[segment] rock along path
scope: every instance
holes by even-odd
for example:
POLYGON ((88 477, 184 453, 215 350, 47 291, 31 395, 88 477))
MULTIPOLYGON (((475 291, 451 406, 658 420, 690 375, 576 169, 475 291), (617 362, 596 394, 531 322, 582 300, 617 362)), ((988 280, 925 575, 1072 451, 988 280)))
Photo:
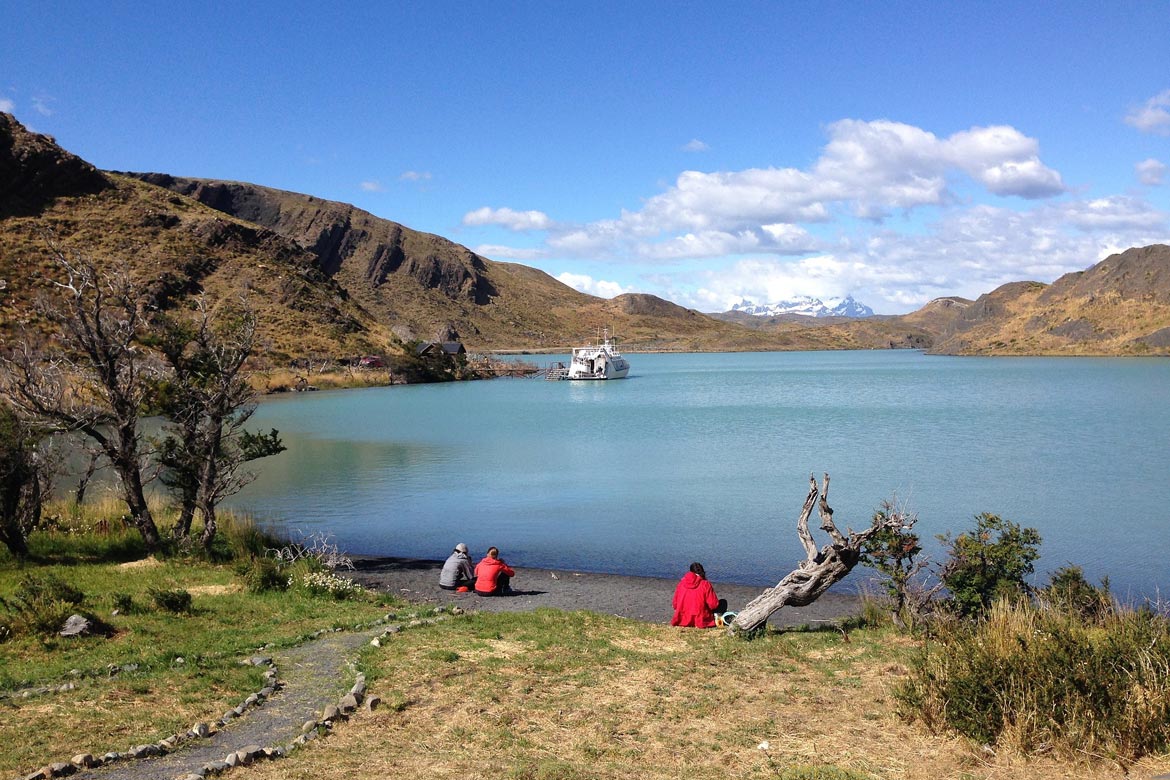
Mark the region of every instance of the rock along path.
POLYGON ((244 716, 234 719, 206 739, 192 740, 161 756, 120 761, 99 768, 80 771, 71 777, 101 780, 156 780, 202 773, 205 765, 223 760, 229 754, 251 745, 271 747, 287 744, 300 735, 302 726, 306 721, 319 719, 323 708, 336 700, 344 690, 344 682, 354 676, 349 665, 358 649, 386 631, 386 626, 355 632, 331 632, 297 647, 270 653, 282 687, 259 707, 249 709, 244 716))

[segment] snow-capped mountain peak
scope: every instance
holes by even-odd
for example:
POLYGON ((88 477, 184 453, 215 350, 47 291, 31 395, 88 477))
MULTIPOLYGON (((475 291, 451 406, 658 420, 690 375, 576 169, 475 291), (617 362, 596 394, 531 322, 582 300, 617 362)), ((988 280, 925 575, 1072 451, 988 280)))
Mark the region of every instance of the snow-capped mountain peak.
POLYGON ((796 314, 804 316, 821 317, 831 316, 860 318, 873 316, 874 312, 871 308, 853 299, 850 294, 843 298, 830 298, 823 300, 809 296, 799 296, 790 300, 774 303, 758 305, 745 299, 734 305, 731 310, 758 316, 776 316, 782 314, 796 314))

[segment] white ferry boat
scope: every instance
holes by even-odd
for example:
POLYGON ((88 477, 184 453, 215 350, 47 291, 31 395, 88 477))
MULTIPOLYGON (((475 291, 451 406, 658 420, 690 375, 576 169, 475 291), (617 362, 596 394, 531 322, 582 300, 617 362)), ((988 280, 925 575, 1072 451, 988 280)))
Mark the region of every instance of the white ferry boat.
POLYGON ((571 380, 601 380, 625 378, 629 374, 630 364, 620 353, 614 340, 610 338, 608 329, 604 329, 599 342, 592 345, 574 348, 565 378, 571 380))

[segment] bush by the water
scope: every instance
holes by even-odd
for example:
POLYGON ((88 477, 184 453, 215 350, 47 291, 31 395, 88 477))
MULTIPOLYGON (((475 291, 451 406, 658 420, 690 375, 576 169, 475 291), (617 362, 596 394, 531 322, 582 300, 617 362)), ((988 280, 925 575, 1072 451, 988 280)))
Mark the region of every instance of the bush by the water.
POLYGON ((937 624, 913 666, 908 680, 895 693, 906 714, 937 730, 953 730, 983 743, 1010 746, 1027 753, 1052 750, 1068 755, 1087 755, 1127 762, 1170 747, 1170 618, 1145 607, 1137 609, 1112 609, 1096 618, 1086 618, 1080 611, 1036 606, 1028 602, 1003 600, 994 603, 983 620, 947 619, 937 624))
POLYGON ((250 560, 242 572, 249 591, 255 593, 287 590, 290 585, 290 576, 285 565, 276 559, 265 557, 261 557, 250 560))
POLYGON ((976 515, 976 527, 955 537, 948 534, 937 537, 948 549, 948 559, 941 568, 940 578, 951 595, 951 607, 967 617, 985 612, 998 599, 1031 594, 1026 578, 1034 572, 1034 562, 1038 559, 1041 537, 1037 531, 990 513, 976 515))

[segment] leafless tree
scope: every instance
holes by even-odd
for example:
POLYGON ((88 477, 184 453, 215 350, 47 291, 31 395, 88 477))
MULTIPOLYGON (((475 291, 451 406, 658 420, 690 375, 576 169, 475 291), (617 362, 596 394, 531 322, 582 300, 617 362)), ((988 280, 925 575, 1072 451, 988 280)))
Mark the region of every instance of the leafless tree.
POLYGON ((67 279, 57 285, 61 295, 58 301, 43 300, 38 306, 39 313, 56 327, 56 343, 33 347, 37 339, 31 334, 1 356, 0 385, 20 415, 39 421, 55 430, 80 432, 94 441, 118 476, 131 519, 150 551, 160 546, 159 534, 146 499, 142 467, 143 443, 139 428, 140 415, 147 406, 160 367, 155 359, 137 344, 143 324, 139 292, 126 272, 104 273, 80 256, 70 257, 54 246, 54 256, 67 279))
POLYGON ((202 543, 209 547, 217 532, 216 507, 224 497, 234 494, 256 477, 243 468, 243 463, 284 450, 275 429, 268 434, 252 434, 243 428, 254 412, 256 393, 248 381, 245 365, 255 346, 256 317, 246 303, 234 310, 222 309, 213 316, 208 300, 202 297, 197 300, 194 318, 159 317, 150 345, 157 347, 171 370, 159 393, 161 410, 171 422, 166 436, 158 441, 164 481, 180 498, 180 516, 175 528, 176 536, 187 537, 196 508, 204 520, 202 543))
POLYGON ((93 447, 86 449, 87 460, 86 465, 80 472, 74 494, 74 503, 79 505, 83 504, 90 483, 100 467, 101 461, 104 456, 101 450, 93 447))
POLYGON ((829 587, 843 579, 859 562, 866 539, 896 521, 887 515, 876 514, 870 527, 858 534, 847 528, 847 537, 838 530, 833 520, 833 511, 828 503, 829 476, 826 472, 820 489, 814 477, 810 475, 810 488, 797 523, 797 533, 806 552, 806 558, 775 586, 764 591, 737 614, 729 629, 731 633, 749 632, 763 625, 773 613, 786 606, 807 606, 821 596, 829 587), (808 522, 814 507, 818 507, 821 520, 820 528, 830 536, 830 543, 818 550, 808 527, 808 522))

